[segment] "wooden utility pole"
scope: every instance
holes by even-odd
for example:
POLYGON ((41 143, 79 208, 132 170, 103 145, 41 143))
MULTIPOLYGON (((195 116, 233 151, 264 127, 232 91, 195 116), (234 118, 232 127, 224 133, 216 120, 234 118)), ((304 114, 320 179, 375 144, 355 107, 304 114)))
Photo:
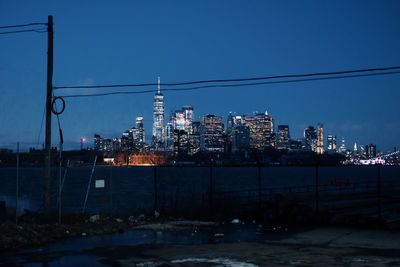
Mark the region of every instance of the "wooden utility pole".
POLYGON ((43 202, 43 209, 45 216, 49 215, 50 211, 50 200, 51 178, 51 130, 52 96, 52 92, 53 86, 52 82, 53 70, 53 17, 48 15, 48 30, 47 28, 48 36, 48 41, 47 64, 47 83, 46 106, 46 120, 45 143, 45 155, 44 176, 43 185, 44 183, 43 202))

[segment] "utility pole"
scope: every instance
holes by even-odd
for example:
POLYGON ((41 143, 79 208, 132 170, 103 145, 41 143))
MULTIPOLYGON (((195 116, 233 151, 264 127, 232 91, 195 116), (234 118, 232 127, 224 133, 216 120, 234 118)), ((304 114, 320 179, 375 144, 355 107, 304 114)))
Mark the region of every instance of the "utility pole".
POLYGON ((43 202, 43 209, 45 216, 48 216, 50 212, 50 200, 51 178, 51 133, 52 99, 52 92, 53 86, 52 82, 53 70, 53 17, 48 15, 48 22, 47 26, 48 38, 47 64, 47 83, 46 106, 46 120, 45 143, 45 155, 44 176, 43 185, 44 183, 43 202))

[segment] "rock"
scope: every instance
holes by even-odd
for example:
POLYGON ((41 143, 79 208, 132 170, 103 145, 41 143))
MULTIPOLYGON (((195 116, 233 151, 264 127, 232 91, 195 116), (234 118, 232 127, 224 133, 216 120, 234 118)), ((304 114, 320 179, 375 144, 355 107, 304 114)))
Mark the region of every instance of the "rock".
POLYGON ((89 217, 89 221, 93 223, 99 220, 100 220, 100 215, 96 214, 98 215, 93 215, 89 217))
POLYGON ((240 220, 238 219, 234 219, 230 222, 233 224, 237 224, 240 223, 240 220))
POLYGON ((145 215, 144 214, 140 214, 137 219, 137 220, 141 221, 145 220, 145 215))
POLYGON ((134 223, 138 222, 137 221, 134 216, 129 216, 128 221, 134 223))
POLYGON ((122 223, 123 221, 123 219, 117 218, 114 220, 119 223, 122 223))
POLYGON ((87 233, 81 233, 81 236, 87 236, 87 233))
POLYGON ((160 215, 160 213, 156 211, 154 211, 154 217, 157 219, 160 215))

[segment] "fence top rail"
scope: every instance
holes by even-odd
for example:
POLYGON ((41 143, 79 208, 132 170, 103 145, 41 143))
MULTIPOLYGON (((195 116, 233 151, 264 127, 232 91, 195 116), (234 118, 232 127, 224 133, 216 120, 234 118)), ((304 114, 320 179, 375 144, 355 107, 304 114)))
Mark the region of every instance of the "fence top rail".
MULTIPOLYGON (((259 164, 256 163, 252 164, 186 164, 178 165, 180 164, 173 165, 175 164, 165 165, 97 165, 96 168, 104 167, 109 168, 111 167, 116 168, 138 168, 136 167, 143 168, 224 168, 228 167, 233 168, 242 168, 240 167, 256 168, 260 167, 265 168, 289 168, 293 167, 300 168, 314 168, 318 167, 323 168, 348 168, 352 167, 361 168, 371 168, 379 166, 390 167, 395 168, 399 168, 400 166, 394 165, 324 165, 320 164, 300 165, 291 165, 269 164, 259 164)), ((90 163, 82 165, 69 166, 70 168, 91 167, 90 163)))
MULTIPOLYGON (((200 165, 196 164, 184 165, 151 165, 147 166, 141 165, 123 165, 119 166, 113 165, 97 165, 96 168, 111 168, 109 167, 118 168, 179 168, 228 168, 241 168, 245 167, 250 168, 293 168, 291 167, 300 168, 317 168, 315 167, 324 168, 348 168, 353 167, 360 168, 371 168, 379 166, 387 168, 399 168, 400 165, 322 165, 318 164, 308 165, 289 165, 267 164, 259 164, 255 163, 253 164, 210 164, 200 165)), ((91 168, 91 163, 80 165, 71 165, 67 168, 91 168)), ((37 168, 41 169, 43 167, 39 166, 27 165, 19 168, 37 168)), ((4 166, 0 166, 0 168, 6 169, 7 168, 15 168, 15 166, 5 165, 4 166)), ((53 166, 52 168, 58 168, 53 166)))
MULTIPOLYGON (((255 168, 260 167, 277 168, 290 167, 311 168, 320 167, 332 167, 336 168, 338 167, 342 168, 355 167, 359 168, 376 167, 381 165, 327 165, 321 164, 299 165, 291 165, 271 164, 254 163, 250 164, 206 164, 202 165, 198 164, 186 164, 178 165, 180 164, 174 165, 175 164, 167 165, 142 166, 129 165, 120 167, 145 167, 170 168, 168 167, 177 168, 182 168, 180 167, 186 168, 195 167, 204 168, 208 168, 212 167, 213 168, 236 167, 251 167, 255 168)), ((400 166, 388 165, 382 165, 386 167, 400 167, 400 166)))

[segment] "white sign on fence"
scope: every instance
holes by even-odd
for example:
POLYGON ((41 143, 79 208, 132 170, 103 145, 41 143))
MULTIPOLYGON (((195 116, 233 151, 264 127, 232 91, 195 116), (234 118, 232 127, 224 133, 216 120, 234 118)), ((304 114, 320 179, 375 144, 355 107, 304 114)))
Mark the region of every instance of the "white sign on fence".
POLYGON ((95 180, 95 188, 104 188, 105 186, 105 180, 103 179, 99 180, 95 180))

